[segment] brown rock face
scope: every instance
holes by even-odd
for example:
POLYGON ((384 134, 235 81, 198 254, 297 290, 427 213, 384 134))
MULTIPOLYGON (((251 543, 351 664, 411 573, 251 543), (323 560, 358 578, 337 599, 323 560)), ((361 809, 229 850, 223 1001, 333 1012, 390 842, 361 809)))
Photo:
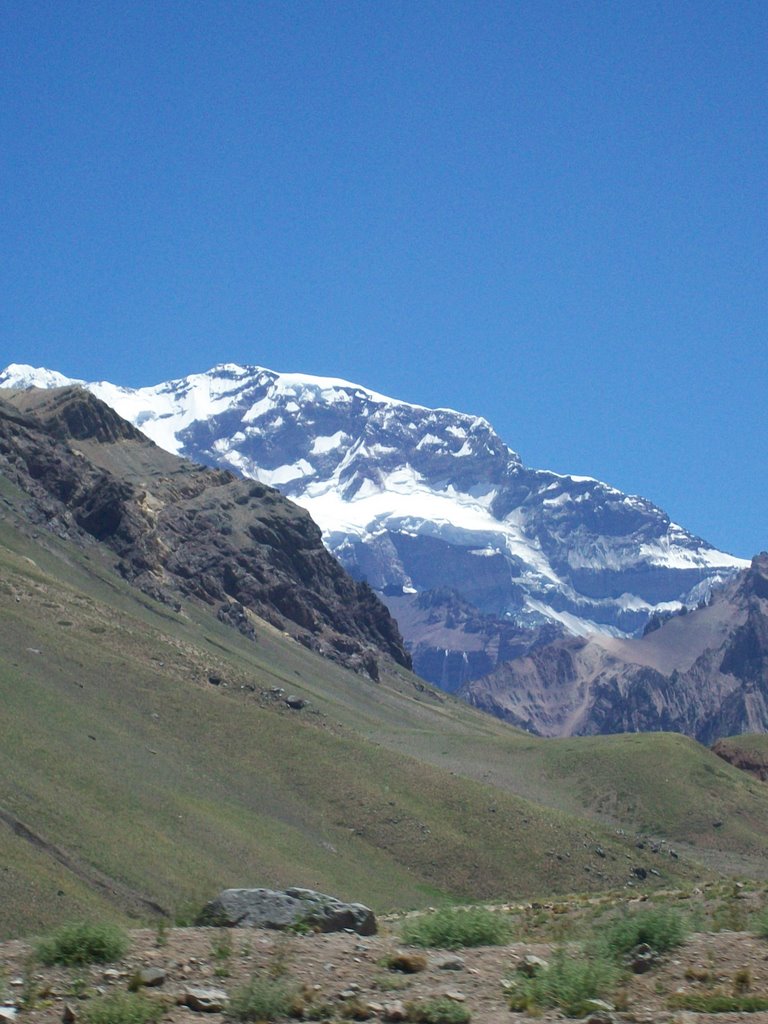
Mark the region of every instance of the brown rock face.
POLYGON ((719 738, 747 732, 768 733, 768 554, 763 553, 707 606, 673 617, 640 639, 622 640, 597 635, 587 639, 566 638, 538 648, 507 663, 484 678, 467 683, 460 692, 470 702, 531 731, 548 736, 664 730, 683 732, 709 745, 719 738))
POLYGON ((395 622, 367 585, 353 580, 323 547, 319 530, 307 514, 268 486, 236 478, 227 472, 194 465, 160 450, 99 400, 78 388, 48 391, 7 392, 0 401, 0 470, 30 496, 27 521, 62 535, 98 542, 113 551, 122 576, 154 597, 176 606, 180 599, 195 599, 216 607, 220 619, 253 636, 252 615, 259 616, 324 655, 376 678, 382 653, 404 666, 411 665, 395 622))
POLYGON ((724 760, 736 767, 753 775, 762 781, 768 781, 768 749, 760 749, 755 743, 750 743, 749 738, 720 739, 712 747, 712 751, 724 760))

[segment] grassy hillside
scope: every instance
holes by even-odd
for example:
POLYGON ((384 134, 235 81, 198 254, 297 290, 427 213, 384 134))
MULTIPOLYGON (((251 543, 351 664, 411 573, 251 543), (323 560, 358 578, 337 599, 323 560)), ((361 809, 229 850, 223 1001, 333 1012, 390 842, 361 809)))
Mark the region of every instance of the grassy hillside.
MULTIPOLYGON (((31 932, 82 914, 149 919, 156 908, 183 917, 223 886, 300 884, 371 903, 379 911, 443 901, 523 897, 624 885, 633 867, 658 870, 646 883, 701 877, 700 849, 734 853, 724 868, 738 868, 768 852, 758 824, 768 809, 762 786, 689 741, 671 735, 560 741, 535 740, 434 691, 400 668, 377 683, 318 657, 269 626, 261 627, 255 644, 192 605, 175 614, 129 587, 105 563, 97 545, 81 550, 45 533, 27 538, 0 518, 0 864, 0 936, 31 932), (634 828, 691 842, 692 848, 677 861, 635 846, 634 828), (274 687, 310 701, 302 711, 290 710, 274 687), (723 816, 726 826, 714 830, 712 816, 723 816)), ((0 481, 0 501, 18 508, 19 496, 7 481, 0 481)))

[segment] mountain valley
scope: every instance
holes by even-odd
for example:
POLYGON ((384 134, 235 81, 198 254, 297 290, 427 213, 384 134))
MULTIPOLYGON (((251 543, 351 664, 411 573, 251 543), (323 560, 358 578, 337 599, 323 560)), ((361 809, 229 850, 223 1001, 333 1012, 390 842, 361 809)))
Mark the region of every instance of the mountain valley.
POLYGON ((0 728, 0 861, 3 865, 0 934, 7 936, 37 932, 61 921, 95 915, 124 921, 173 918, 228 885, 305 885, 389 911, 450 900, 470 901, 701 882, 723 873, 763 877, 768 849, 765 832, 768 792, 762 783, 684 736, 663 733, 545 740, 526 734, 443 693, 412 674, 386 609, 328 559, 308 518, 264 485, 181 462, 145 440, 96 399, 75 388, 45 392, 6 392, 0 405, 0 683, 4 712, 0 728), (230 595, 224 568, 246 536, 248 585, 230 595), (202 564, 183 549, 185 537, 202 538, 217 553, 202 564), (287 588, 296 594, 295 605, 281 600, 287 588))

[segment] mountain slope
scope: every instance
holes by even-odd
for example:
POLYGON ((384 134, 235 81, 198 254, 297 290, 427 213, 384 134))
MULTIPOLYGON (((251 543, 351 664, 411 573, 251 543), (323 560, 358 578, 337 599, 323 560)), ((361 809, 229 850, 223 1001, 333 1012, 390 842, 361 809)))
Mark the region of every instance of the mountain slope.
MULTIPOLYGON (((694 603, 746 563, 689 534, 649 501, 625 494, 596 480, 527 468, 484 419, 442 409, 428 409, 391 399, 349 382, 226 364, 204 373, 142 389, 127 389, 103 382, 85 385, 166 449, 210 465, 226 466, 277 488, 310 511, 328 546, 354 576, 365 579, 391 602, 422 675, 451 689, 502 664, 509 650, 528 649, 551 637, 553 625, 562 632, 625 635, 641 629, 652 613, 694 603), (431 609, 428 624, 420 613, 419 602, 423 594, 431 609), (468 611, 463 618, 452 613, 457 602, 468 611)), ((13 365, 0 376, 0 386, 59 386, 65 379, 54 372, 13 365)))
POLYGON ((32 499, 27 515, 60 535, 105 543, 115 553, 120 574, 147 593, 175 607, 181 597, 193 597, 214 607, 220 619, 253 636, 253 614, 295 634, 303 644, 376 677, 381 652, 406 665, 409 661, 393 620, 367 587, 350 579, 322 546, 320 534, 308 515, 271 489, 226 473, 195 466, 162 451, 103 403, 79 387, 50 390, 6 391, 0 405, 0 467, 32 499))
POLYGON ((669 729, 686 733, 706 743, 737 732, 768 732, 768 554, 757 556, 750 567, 713 596, 709 605, 671 618, 639 639, 599 637, 562 639, 508 662, 486 677, 466 683, 460 694, 473 704, 544 736, 669 729))
MULTIPOLYGON (((428 687, 391 658, 381 657, 379 683, 309 649, 259 616, 248 616, 252 637, 231 627, 210 603, 166 573, 158 599, 136 586, 124 568, 166 534, 142 509, 173 485, 192 500, 209 471, 180 465, 109 416, 96 401, 63 392, 18 396, 23 410, 3 404, 0 486, 0 861, 2 867, 1 934, 19 934, 83 915, 138 916, 185 911, 224 886, 301 884, 368 902, 381 910, 455 899, 511 898, 707 877, 707 871, 761 873, 767 861, 768 789, 683 737, 658 735, 545 742, 519 732, 428 687), (116 529, 86 531, 104 521, 91 497, 107 490, 122 495, 116 529), (713 830, 713 814, 725 824, 713 830)), ((238 495, 254 485, 216 475, 217 490, 238 495)))

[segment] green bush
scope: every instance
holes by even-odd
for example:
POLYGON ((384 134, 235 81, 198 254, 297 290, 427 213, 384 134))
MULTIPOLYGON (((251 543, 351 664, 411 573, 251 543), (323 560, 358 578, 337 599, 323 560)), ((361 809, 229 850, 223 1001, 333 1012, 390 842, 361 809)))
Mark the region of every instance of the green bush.
POLYGON ((105 923, 95 924, 80 922, 61 927, 50 936, 40 941, 36 947, 37 956, 43 964, 83 965, 93 963, 105 963, 119 960, 127 950, 129 943, 128 937, 123 930, 114 925, 105 923))
POLYGON ((248 984, 235 992, 230 1001, 227 1014, 237 1020, 246 1022, 259 1021, 273 1021, 290 1014, 296 993, 284 983, 267 978, 254 977, 248 984))
POLYGON ((445 909, 405 921, 402 927, 402 936, 404 941, 412 945, 450 949, 486 945, 502 945, 508 942, 510 935, 509 923, 500 914, 481 907, 464 909, 445 909))
POLYGON ((471 1016, 469 1010, 462 1004, 446 997, 439 997, 416 1003, 409 1003, 407 1007, 409 1020, 421 1024, 468 1024, 471 1016))
POLYGON ((107 995, 95 998, 84 1003, 78 1010, 78 1019, 84 1024, 152 1024, 160 1019, 167 1009, 162 1001, 149 998, 145 995, 119 992, 115 992, 107 995))
POLYGON ((550 965, 533 976, 520 978, 514 984, 510 992, 510 1009, 519 1012, 558 1008, 569 1016, 581 1016, 587 1009, 588 1000, 604 999, 612 994, 619 980, 620 972, 613 962, 597 955, 588 956, 582 951, 577 959, 569 958, 562 948, 556 950, 550 965))
POLYGON ((603 952, 618 960, 640 944, 646 944, 657 952, 664 952, 683 943, 687 935, 687 927, 684 917, 677 911, 671 908, 656 908, 626 914, 609 925, 599 943, 603 952))

